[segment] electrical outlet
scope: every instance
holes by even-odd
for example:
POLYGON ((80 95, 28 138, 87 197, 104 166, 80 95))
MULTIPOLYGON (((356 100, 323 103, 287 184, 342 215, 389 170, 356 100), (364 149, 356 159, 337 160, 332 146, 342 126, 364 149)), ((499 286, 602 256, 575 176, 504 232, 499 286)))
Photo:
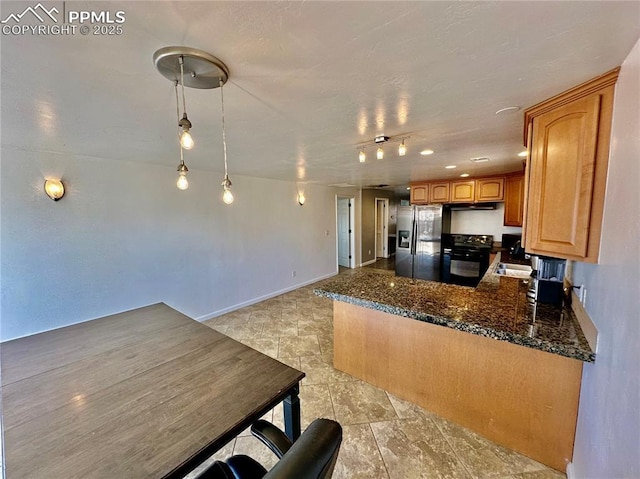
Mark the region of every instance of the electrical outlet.
POLYGON ((371 255, 371 250, 368 250, 368 254, 371 255))
POLYGON ((291 272, 291 274, 292 278, 296 277, 296 272, 295 270, 291 272))

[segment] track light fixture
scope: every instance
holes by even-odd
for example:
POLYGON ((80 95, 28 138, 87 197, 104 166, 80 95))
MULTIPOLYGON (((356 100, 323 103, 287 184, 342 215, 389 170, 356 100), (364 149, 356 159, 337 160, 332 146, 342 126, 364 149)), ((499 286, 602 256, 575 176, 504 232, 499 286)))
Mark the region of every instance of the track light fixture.
POLYGON ((390 137, 385 135, 378 135, 374 137, 373 142, 367 142, 357 145, 359 152, 358 157, 360 162, 363 163, 366 161, 366 154, 365 150, 370 147, 376 147, 376 158, 380 160, 384 159, 384 151, 383 144, 391 142, 400 142, 398 149, 398 156, 406 156, 407 148, 405 144, 405 139, 411 138, 407 136, 390 137))

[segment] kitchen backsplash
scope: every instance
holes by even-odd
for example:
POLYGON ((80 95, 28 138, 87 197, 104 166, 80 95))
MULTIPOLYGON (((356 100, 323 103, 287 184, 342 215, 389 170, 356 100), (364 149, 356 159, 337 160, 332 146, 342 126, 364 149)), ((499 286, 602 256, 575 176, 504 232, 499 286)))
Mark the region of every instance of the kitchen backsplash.
POLYGON ((503 226, 504 208, 504 203, 498 203, 495 210, 470 210, 452 211, 451 226, 451 233, 458 234, 471 234, 492 235, 495 241, 501 241, 501 237, 503 233, 518 234, 522 233, 522 228, 518 227, 503 226))

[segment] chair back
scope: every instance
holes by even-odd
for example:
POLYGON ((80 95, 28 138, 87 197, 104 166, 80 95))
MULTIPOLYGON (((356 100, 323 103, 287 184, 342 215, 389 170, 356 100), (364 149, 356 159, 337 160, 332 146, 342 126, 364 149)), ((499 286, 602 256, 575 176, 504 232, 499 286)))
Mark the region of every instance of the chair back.
POLYGON ((327 479, 332 476, 335 466, 342 439, 342 427, 335 421, 323 418, 314 420, 299 438, 269 472, 265 475, 263 479, 327 479))

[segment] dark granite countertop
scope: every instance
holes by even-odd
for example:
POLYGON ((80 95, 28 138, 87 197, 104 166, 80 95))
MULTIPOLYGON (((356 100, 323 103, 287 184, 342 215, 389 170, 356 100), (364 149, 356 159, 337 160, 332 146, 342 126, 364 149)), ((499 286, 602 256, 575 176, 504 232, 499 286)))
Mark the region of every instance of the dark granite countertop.
POLYGON ((317 295, 356 305, 455 329, 587 362, 595 362, 595 353, 591 350, 574 314, 568 307, 531 303, 526 297, 527 281, 493 274, 501 256, 497 256, 477 288, 467 287, 401 277, 363 269, 352 270, 326 281, 314 291, 317 295))

